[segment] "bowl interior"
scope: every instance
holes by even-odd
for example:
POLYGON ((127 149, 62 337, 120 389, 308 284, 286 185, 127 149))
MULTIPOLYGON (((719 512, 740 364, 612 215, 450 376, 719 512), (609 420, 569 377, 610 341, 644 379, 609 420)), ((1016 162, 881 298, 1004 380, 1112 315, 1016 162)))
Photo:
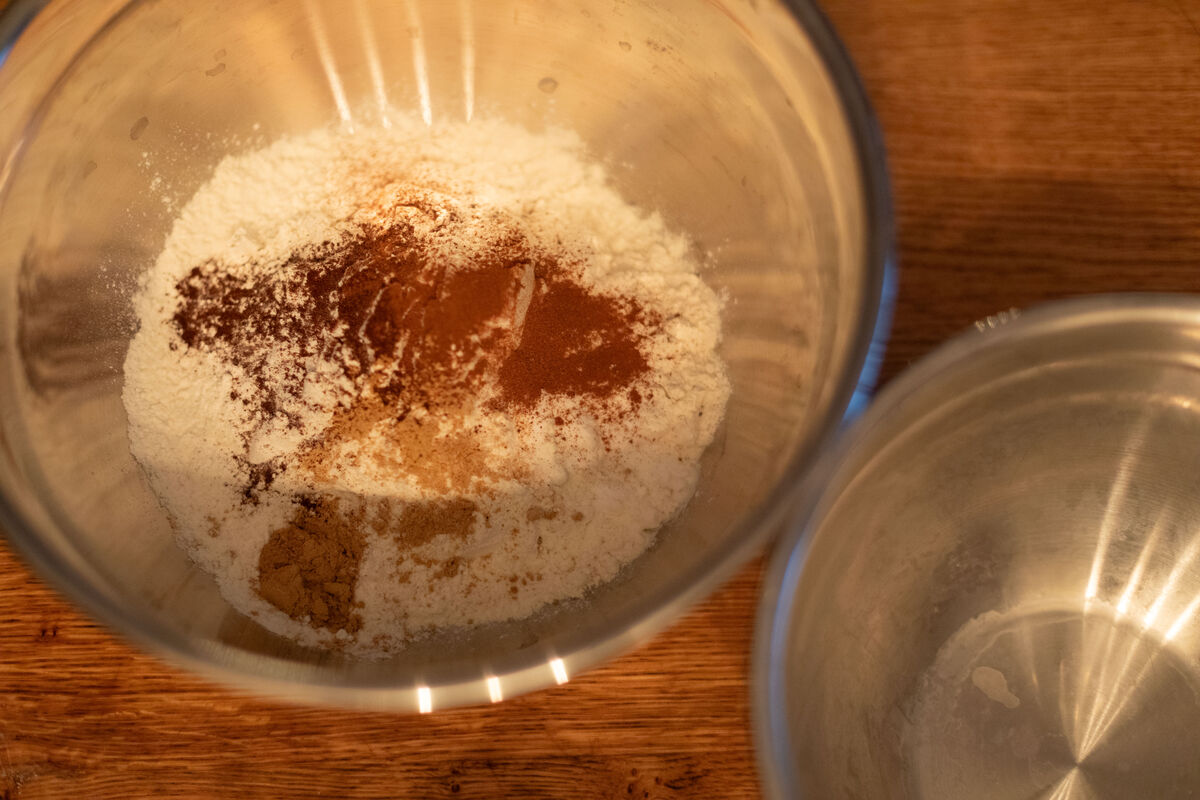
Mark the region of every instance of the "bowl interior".
MULTIPOLYGON (((14 145, 0 209, 5 371, 3 392, 4 488, 20 521, 12 533, 52 574, 121 626, 182 655, 278 686, 309 684, 315 692, 403 687, 402 703, 414 704, 413 686, 432 686, 435 706, 488 698, 481 678, 513 675, 505 695, 553 681, 548 659, 568 657, 624 634, 762 539, 764 504, 842 410, 879 286, 866 267, 867 211, 854 137, 830 75, 794 16, 776 3, 614 2, 426 0, 282 3, 266 0, 212 2, 200 13, 182 0, 132 3, 91 25, 98 29, 60 77, 47 68, 6 69, 29 95, 41 98, 14 145), (139 276, 154 262, 177 212, 224 156, 323 125, 374 119, 384 104, 435 119, 504 118, 535 130, 550 124, 575 129, 627 200, 662 213, 671 228, 687 233, 709 263, 704 276, 725 298, 723 351, 734 390, 723 427, 707 456, 697 496, 647 553, 608 586, 530 619, 422 641, 389 662, 356 661, 291 645, 236 613, 175 545, 167 520, 129 451, 121 393, 123 360, 134 326, 130 301, 139 276)), ((34 59, 43 30, 31 28, 11 57, 34 59)))
POLYGON ((852 440, 810 527, 810 550, 794 550, 770 628, 769 686, 762 686, 769 781, 779 797, 874 798, 1191 797, 1200 783, 1195 753, 1200 712, 1200 632, 1194 616, 1200 605, 1200 506, 1197 500, 1200 371, 1194 343, 1200 331, 1200 305, 1186 300, 1098 300, 1032 315, 1000 332, 966 336, 888 392, 852 440))

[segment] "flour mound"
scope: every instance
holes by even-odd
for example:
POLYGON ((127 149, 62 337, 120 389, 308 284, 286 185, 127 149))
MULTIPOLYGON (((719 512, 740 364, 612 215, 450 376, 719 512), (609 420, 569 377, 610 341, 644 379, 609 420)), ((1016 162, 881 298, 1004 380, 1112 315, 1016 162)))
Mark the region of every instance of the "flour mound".
POLYGON ((422 631, 522 618, 551 602, 581 596, 641 554, 695 493, 700 460, 724 413, 730 389, 719 355, 720 303, 701 278, 687 240, 619 196, 571 132, 534 133, 496 119, 426 127, 420 120, 398 114, 387 129, 321 129, 223 160, 183 209, 135 300, 140 325, 123 368, 131 447, 191 558, 214 576, 229 602, 270 630, 310 646, 339 647, 364 656, 386 655, 422 631), (404 327, 427 304, 451 322, 404 327), (446 292, 475 293, 456 307, 446 292), (470 320, 454 317, 459 308, 475 309, 470 320))

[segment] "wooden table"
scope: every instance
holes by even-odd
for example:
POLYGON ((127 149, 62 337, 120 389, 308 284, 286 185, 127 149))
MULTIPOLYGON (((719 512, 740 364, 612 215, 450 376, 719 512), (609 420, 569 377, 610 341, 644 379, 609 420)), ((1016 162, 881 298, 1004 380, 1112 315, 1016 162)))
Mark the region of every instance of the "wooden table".
MULTIPOLYGON (((246 698, 208 685, 129 648, 58 600, 5 551, 0 551, 0 798, 435 798, 751 798, 759 796, 748 724, 747 663, 761 564, 756 562, 716 596, 648 646, 561 687, 492 707, 409 717, 293 708, 246 698)), ((982 315, 1055 297, 1103 290, 1200 290, 1200 0, 826 0, 826 7, 859 64, 884 127, 891 152, 903 273, 886 378, 982 315)))

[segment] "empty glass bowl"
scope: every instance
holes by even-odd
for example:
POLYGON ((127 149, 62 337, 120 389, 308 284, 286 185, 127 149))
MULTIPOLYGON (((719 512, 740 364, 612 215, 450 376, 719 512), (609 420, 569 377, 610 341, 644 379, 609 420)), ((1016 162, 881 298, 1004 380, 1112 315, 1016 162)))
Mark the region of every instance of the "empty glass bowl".
POLYGON ((814 477, 815 509, 782 540, 765 583, 754 674, 755 714, 764 784, 769 797, 833 800, 1071 800, 1086 798, 1191 798, 1200 788, 1200 491, 1200 300, 1193 297, 1120 296, 1087 299, 989 320, 938 350, 887 388, 814 477))

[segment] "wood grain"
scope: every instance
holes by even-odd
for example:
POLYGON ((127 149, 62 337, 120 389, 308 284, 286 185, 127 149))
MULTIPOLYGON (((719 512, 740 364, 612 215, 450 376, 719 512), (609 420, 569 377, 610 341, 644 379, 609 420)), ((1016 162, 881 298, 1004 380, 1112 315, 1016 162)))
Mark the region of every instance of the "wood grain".
MULTIPOLYGON (((755 563, 712 599, 646 647, 557 689, 489 707, 412 717, 293 708, 228 693, 134 651, 76 613, 39 584, 5 551, 0 551, 0 799, 48 798, 697 798, 758 797, 747 714, 747 661, 761 563, 755 563)), ((1200 289, 1200 4, 1191 0, 921 0, 827 0, 826 8, 857 60, 887 136, 893 172, 903 274, 886 378, 984 314, 1055 297, 1100 291, 1200 289)))
POLYGON ((299 708, 238 696, 200 681, 133 650, 70 610, 5 553, 0 554, 0 798, 21 798, 470 798, 747 798, 755 796, 744 674, 751 633, 749 618, 756 599, 757 570, 753 568, 685 622, 640 651, 560 687, 487 708, 454 710, 423 717, 299 708))
POLYGON ((977 318, 1011 307, 1023 307, 1057 297, 1108 291, 1194 291, 1200 288, 1200 158, 1200 4, 1194 0, 1065 0, 1047 4, 1029 0, 926 0, 918 3, 836 0, 825 4, 858 64, 885 132, 893 177, 902 271, 897 311, 885 379, 977 318))

